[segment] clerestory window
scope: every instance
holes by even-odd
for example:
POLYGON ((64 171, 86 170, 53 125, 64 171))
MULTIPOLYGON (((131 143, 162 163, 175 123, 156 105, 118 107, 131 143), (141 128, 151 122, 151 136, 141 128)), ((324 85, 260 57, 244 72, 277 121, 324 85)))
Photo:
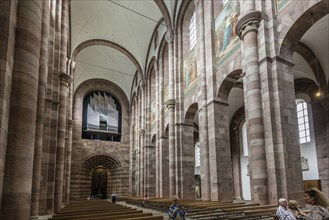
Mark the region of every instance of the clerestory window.
POLYGON ((190 23, 189 29, 190 45, 190 50, 192 50, 196 44, 196 25, 195 12, 194 12, 191 18, 190 23))
POLYGON ((299 134, 299 140, 300 144, 307 143, 311 141, 310 136, 310 131, 309 120, 307 103, 303 100, 301 99, 297 99, 296 101, 298 126, 299 134))

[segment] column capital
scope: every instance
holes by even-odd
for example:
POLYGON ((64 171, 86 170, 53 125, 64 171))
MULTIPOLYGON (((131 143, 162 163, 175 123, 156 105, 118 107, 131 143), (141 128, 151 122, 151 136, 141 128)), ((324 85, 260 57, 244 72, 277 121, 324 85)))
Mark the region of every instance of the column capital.
POLYGON ((172 33, 167 32, 166 37, 167 44, 168 43, 173 43, 174 38, 174 34, 172 33))
POLYGON ((69 87, 69 86, 73 80, 72 77, 67 74, 63 72, 60 72, 60 83, 65 86, 69 87))
POLYGON ((251 31, 258 32, 258 29, 259 23, 262 18, 261 12, 256 10, 252 11, 249 12, 249 13, 242 16, 237 23, 235 30, 242 41, 245 35, 245 34, 251 31))
POLYGON ((165 103, 167 109, 174 108, 175 106, 175 99, 168 99, 165 103))

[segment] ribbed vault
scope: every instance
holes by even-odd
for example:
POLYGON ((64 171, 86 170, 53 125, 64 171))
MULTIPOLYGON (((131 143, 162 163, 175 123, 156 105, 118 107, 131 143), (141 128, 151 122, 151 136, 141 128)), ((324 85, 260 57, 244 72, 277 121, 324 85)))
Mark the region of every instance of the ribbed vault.
POLYGON ((83 164, 83 168, 84 168, 91 171, 93 170, 97 167, 102 166, 108 169, 112 170, 117 168, 121 166, 120 162, 117 160, 109 156, 105 155, 95 155, 97 156, 93 156, 86 160, 83 164))

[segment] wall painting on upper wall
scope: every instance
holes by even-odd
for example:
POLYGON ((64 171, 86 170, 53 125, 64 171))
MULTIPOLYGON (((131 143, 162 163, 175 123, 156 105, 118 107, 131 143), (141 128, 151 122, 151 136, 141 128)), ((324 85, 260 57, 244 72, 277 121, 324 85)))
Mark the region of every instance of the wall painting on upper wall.
POLYGON ((217 18, 215 22, 215 43, 216 59, 216 63, 219 64, 223 63, 226 59, 228 57, 237 50, 238 46, 240 45, 240 41, 238 36, 236 32, 235 33, 235 28, 237 24, 240 13, 240 1, 230 0, 226 2, 225 6, 220 14, 217 18))

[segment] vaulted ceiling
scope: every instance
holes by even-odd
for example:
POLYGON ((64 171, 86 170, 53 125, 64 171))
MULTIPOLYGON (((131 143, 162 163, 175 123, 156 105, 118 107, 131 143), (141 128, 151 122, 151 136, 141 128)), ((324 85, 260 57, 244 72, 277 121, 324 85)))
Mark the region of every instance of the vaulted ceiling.
POLYGON ((158 23, 163 16, 159 8, 154 0, 99 0, 95 1, 79 0, 71 0, 71 44, 72 52, 75 57, 76 67, 74 84, 75 88, 84 81, 93 78, 99 78, 109 80, 120 86, 129 98, 134 74, 138 71, 142 71, 146 64, 147 54, 153 32, 158 23))

